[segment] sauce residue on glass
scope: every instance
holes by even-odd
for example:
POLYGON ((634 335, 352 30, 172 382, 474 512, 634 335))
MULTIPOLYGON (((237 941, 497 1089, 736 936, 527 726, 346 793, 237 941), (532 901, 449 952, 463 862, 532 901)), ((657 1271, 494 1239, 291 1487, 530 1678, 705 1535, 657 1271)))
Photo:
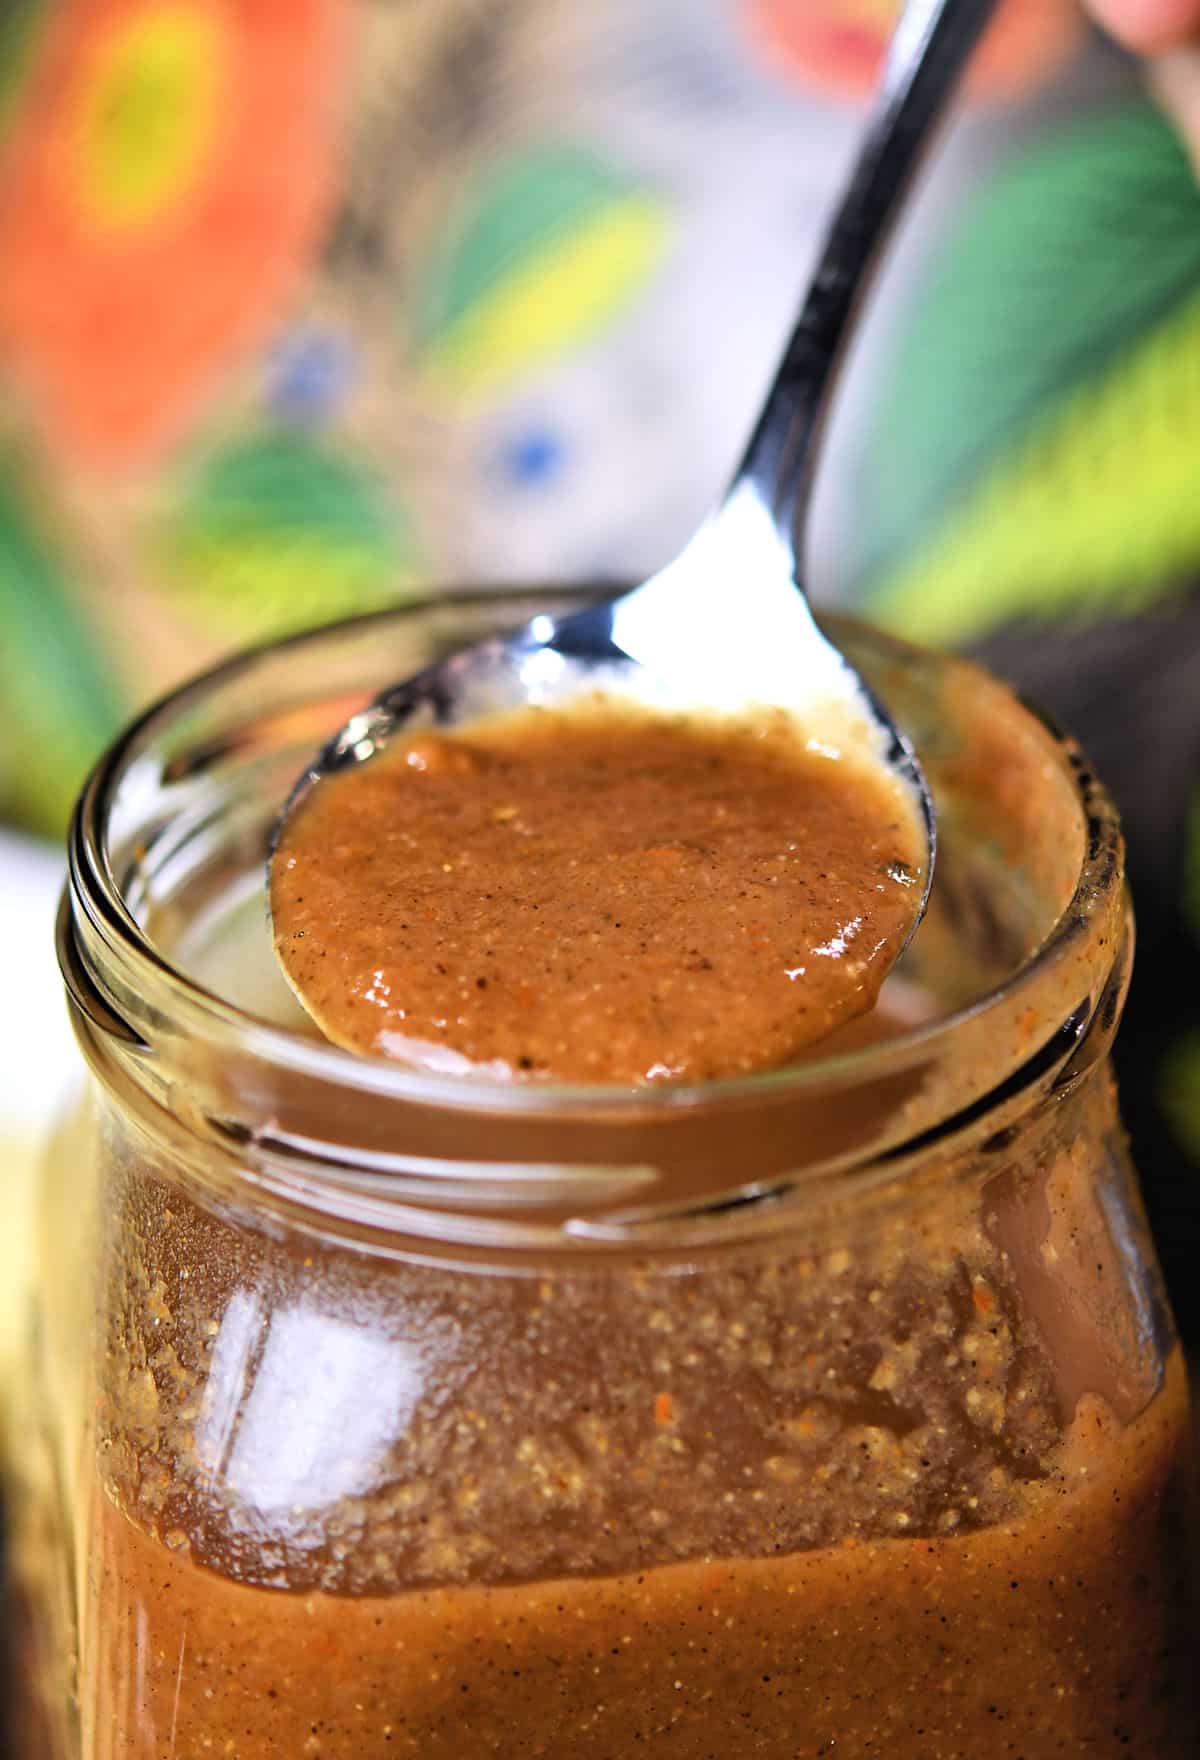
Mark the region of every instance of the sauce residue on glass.
POLYGON ((613 1082, 701 1081, 780 1065, 871 1006, 915 922, 923 889, 923 836, 914 799, 876 760, 810 740, 787 712, 767 709, 740 720, 677 716, 591 697, 562 709, 528 708, 456 731, 401 736, 374 759, 322 780, 288 817, 272 861, 270 899, 276 950, 290 985, 334 1042, 434 1071, 508 1079, 613 1082))

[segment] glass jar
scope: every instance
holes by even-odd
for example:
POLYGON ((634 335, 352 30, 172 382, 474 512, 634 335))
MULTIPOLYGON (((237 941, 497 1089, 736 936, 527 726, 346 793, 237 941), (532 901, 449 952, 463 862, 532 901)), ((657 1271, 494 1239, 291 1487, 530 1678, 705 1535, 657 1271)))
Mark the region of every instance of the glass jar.
POLYGON ((1192 1756, 1197 1732, 1188 1698, 1187 1387, 1119 1128, 1107 1057, 1127 984, 1132 940, 1115 815, 1079 753, 979 670, 838 622, 837 636, 916 742, 937 795, 942 847, 930 912, 876 1014, 795 1067, 691 1090, 507 1087, 419 1076, 330 1047, 309 1031, 274 969, 263 917, 263 858, 277 805, 321 738, 381 684, 552 601, 481 595, 349 623, 233 661, 154 708, 99 765, 78 807, 60 955, 91 1091, 47 1158, 21 1444, 8 1463, 28 1683, 47 1729, 26 1755, 295 1757, 736 1756, 1192 1756))

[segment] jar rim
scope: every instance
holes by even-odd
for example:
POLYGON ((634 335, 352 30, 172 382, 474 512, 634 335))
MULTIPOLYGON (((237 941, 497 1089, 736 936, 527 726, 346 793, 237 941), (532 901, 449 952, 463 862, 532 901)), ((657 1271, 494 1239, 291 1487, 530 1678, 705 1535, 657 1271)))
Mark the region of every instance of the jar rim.
MULTIPOLYGON (((194 1029, 202 1028, 303 1079, 312 1077, 385 1100, 521 1118, 660 1114, 846 1085, 858 1073, 880 1076, 924 1058, 968 1024, 1012 1002, 1071 947, 1096 898, 1122 885, 1123 845, 1116 808, 1077 744, 1035 705, 1016 695, 1013 701, 1042 728, 1068 780, 1086 829, 1082 859, 1072 896, 1043 940, 1003 980, 961 1006, 879 1042, 768 1070, 692 1084, 631 1087, 608 1084, 515 1083, 415 1071, 385 1059, 354 1053, 246 1011, 200 983, 158 948, 128 906, 112 862, 108 834, 111 809, 136 754, 154 732, 220 688, 243 679, 267 659, 402 619, 560 595, 594 596, 597 589, 538 587, 525 591, 484 587, 439 592, 393 607, 325 624, 250 647, 190 678, 145 709, 99 758, 79 796, 68 837, 69 867, 59 934, 60 963, 72 998, 101 1030, 144 1043, 143 1027, 166 1011, 194 1029), (96 955, 115 957, 138 979, 114 998, 97 969, 96 955), (152 1005, 146 993, 157 985, 159 993, 152 1005)), ((870 626, 871 641, 899 661, 929 658, 929 652, 870 626)), ((821 618, 834 629, 867 627, 841 615, 821 618)))

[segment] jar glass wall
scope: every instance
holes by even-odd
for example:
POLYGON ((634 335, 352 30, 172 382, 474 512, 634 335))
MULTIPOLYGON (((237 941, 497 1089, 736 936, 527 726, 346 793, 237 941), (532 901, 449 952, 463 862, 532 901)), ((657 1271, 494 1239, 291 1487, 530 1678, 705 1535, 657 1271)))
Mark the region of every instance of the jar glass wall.
POLYGON ((273 967, 263 914, 263 856, 277 806, 319 739, 380 684, 546 602, 450 600, 340 627, 239 660, 182 691, 136 726, 93 776, 75 823, 59 947, 91 1092, 52 1148, 41 1196, 41 1270, 12 1483, 16 1566, 49 1754, 96 1760, 118 1755, 546 1756, 934 1755, 1192 1755, 1196 1736, 1187 1690, 1187 1390, 1118 1124, 1107 1060, 1132 953, 1118 833, 1109 804, 1078 754, 978 670, 839 625, 839 638, 915 740, 938 796, 942 852, 930 912, 876 1014, 794 1068, 691 1090, 517 1088, 425 1078, 336 1050, 309 1031, 273 967))

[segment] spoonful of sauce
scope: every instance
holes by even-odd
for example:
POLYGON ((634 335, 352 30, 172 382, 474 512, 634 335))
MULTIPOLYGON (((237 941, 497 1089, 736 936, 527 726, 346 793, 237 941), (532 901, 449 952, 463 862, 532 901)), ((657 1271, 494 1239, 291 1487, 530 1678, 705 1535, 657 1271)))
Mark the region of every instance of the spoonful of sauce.
POLYGON ((674 562, 622 596, 479 643, 386 690, 337 734, 295 788, 278 825, 268 873, 274 942, 285 976, 328 1038, 429 1071, 502 1079, 635 1083, 704 1080, 782 1064, 870 1006, 921 917, 933 876, 935 831, 932 801, 914 752, 860 677, 815 623, 801 583, 802 528, 824 419, 860 298, 924 146, 991 11, 995 0, 908 0, 893 39, 866 139, 775 381, 729 491, 674 562))

